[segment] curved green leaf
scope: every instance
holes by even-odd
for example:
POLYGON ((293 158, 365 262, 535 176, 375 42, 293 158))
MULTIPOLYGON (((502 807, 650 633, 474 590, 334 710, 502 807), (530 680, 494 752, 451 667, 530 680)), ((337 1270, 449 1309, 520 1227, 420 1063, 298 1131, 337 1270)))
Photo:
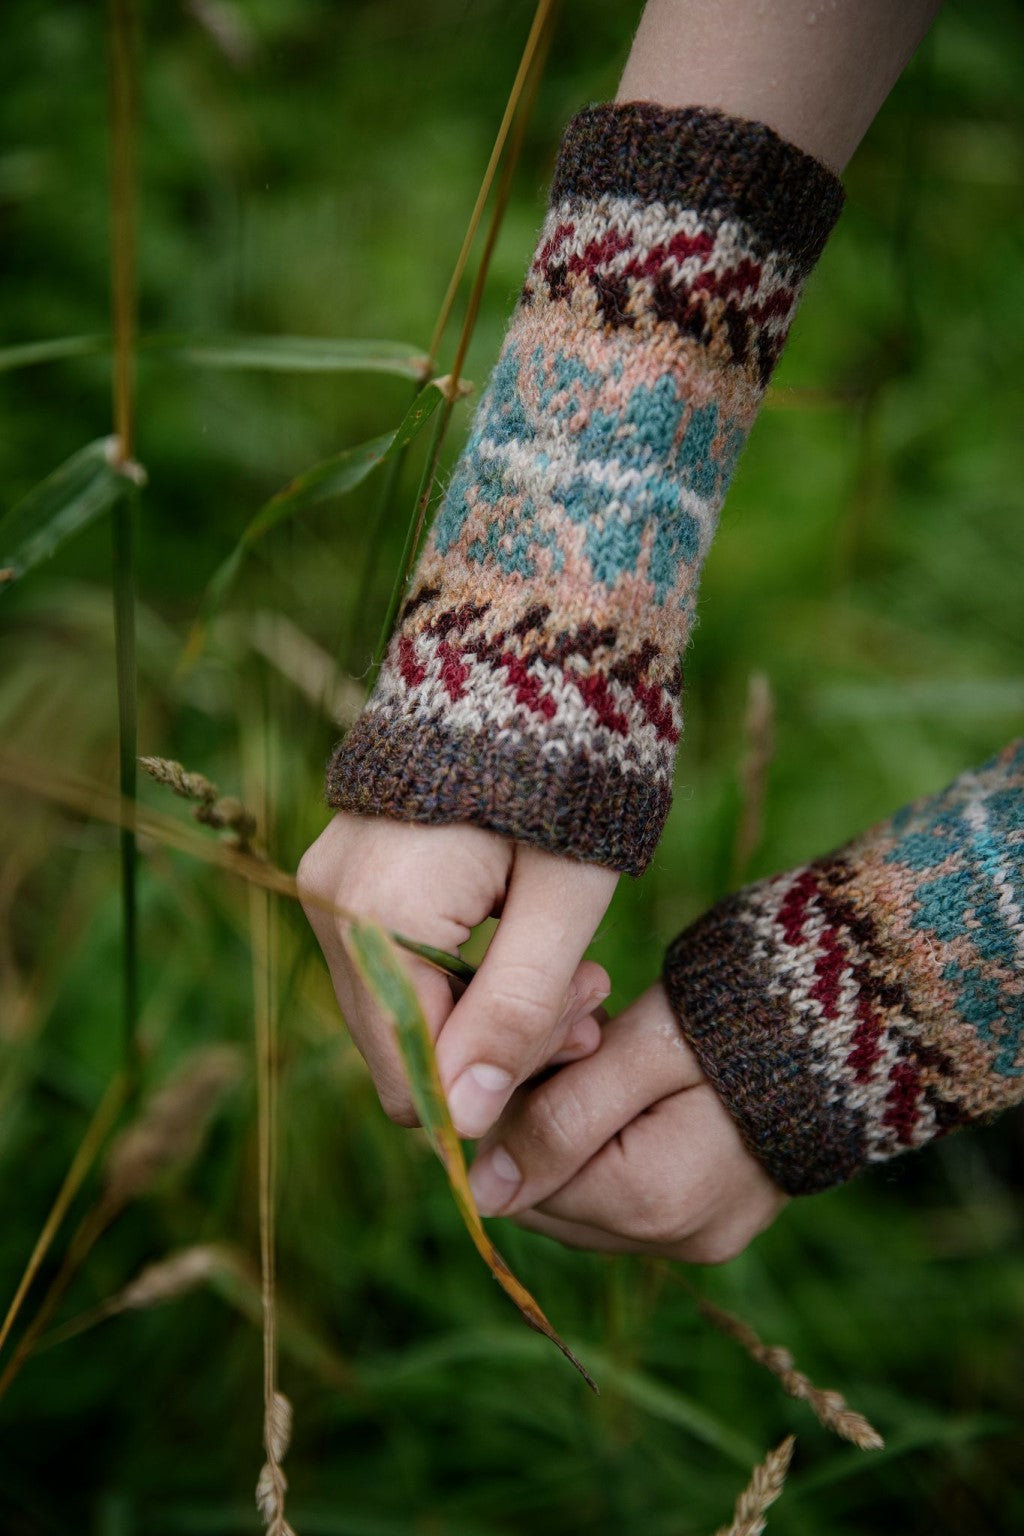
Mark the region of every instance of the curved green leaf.
POLYGON ((313 467, 281 489, 253 517, 235 547, 214 573, 206 587, 195 624, 186 645, 185 662, 190 663, 201 649, 209 622, 233 585, 248 551, 264 534, 296 513, 352 490, 394 454, 411 442, 442 399, 441 389, 432 382, 420 392, 395 430, 341 452, 313 467))
POLYGON ((433 1043, 415 990, 393 944, 383 929, 369 920, 352 920, 346 932, 346 942, 356 966, 381 1009, 392 1020, 417 1115, 447 1175, 455 1203, 469 1235, 496 1280, 534 1330, 553 1341, 596 1393, 596 1383, 563 1339, 556 1332, 530 1292, 520 1283, 485 1232, 470 1188, 461 1144, 452 1122, 436 1064, 433 1043))
POLYGON ((252 336, 156 335, 140 340, 140 351, 160 352, 176 360, 202 367, 269 371, 326 373, 345 372, 382 372, 417 380, 422 379, 430 361, 420 350, 404 343, 380 340, 344 339, 292 336, 252 336))
MULTIPOLYGON (((140 353, 162 355, 171 361, 200 367, 240 370, 327 373, 352 372, 380 372, 421 381, 430 363, 425 354, 411 345, 395 341, 270 335, 235 336, 231 335, 153 334, 139 338, 140 353)), ((111 337, 100 334, 41 340, 0 349, 0 372, 110 351, 111 337)))
POLYGON ((68 539, 113 506, 129 485, 138 481, 116 466, 114 454, 117 439, 111 437, 95 440, 70 458, 0 519, 0 591, 51 556, 68 539))
POLYGON ((0 373, 68 358, 97 354, 111 350, 111 337, 99 334, 50 339, 10 346, 0 349, 0 373))
POLYGON ((759 1452, 756 1444, 705 1407, 668 1384, 641 1371, 618 1365, 613 1358, 597 1351, 595 1356, 601 1376, 609 1386, 646 1413, 684 1430, 738 1464, 747 1467, 758 1460, 759 1452))

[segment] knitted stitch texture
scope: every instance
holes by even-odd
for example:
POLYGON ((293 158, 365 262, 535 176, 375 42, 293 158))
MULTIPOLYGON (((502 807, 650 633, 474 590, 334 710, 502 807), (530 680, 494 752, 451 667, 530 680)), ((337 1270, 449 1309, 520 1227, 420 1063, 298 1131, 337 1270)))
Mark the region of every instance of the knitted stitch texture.
POLYGON ((792 1194, 808 1193, 844 1181, 860 1169, 1024 1099, 1024 743, 1022 738, 941 793, 907 808, 829 857, 750 887, 715 907, 674 942, 666 957, 664 983, 681 1025, 749 1147, 779 1185, 792 1194))
POLYGON ((328 767, 328 800, 339 809, 430 822, 464 821, 623 871, 640 873, 651 857, 667 814, 681 718, 681 654, 689 631, 701 568, 730 476, 787 333, 801 287, 839 213, 843 190, 832 172, 761 125, 698 109, 670 110, 643 103, 592 107, 573 120, 564 139, 541 240, 504 345, 417 572, 374 694, 328 767))

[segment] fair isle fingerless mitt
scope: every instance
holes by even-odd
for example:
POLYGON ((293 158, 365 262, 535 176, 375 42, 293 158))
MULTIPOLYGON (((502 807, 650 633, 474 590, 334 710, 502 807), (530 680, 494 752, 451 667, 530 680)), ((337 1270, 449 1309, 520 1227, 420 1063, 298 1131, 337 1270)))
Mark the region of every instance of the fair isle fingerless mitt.
POLYGON ((842 186, 829 170, 764 126, 702 109, 671 110, 634 102, 589 108, 572 122, 563 141, 540 243, 502 350, 412 584, 374 693, 328 767, 328 799, 337 809, 428 822, 466 821, 548 849, 637 874, 648 864, 667 816, 681 717, 681 658, 692 620, 699 575, 731 474, 786 336, 801 288, 841 210, 842 186))
POLYGON ((1024 1099, 1024 737, 941 793, 903 810, 829 857, 750 887, 715 907, 674 942, 666 957, 664 983, 681 1026, 751 1151, 783 1190, 808 1194, 848 1179, 859 1170, 1024 1099))

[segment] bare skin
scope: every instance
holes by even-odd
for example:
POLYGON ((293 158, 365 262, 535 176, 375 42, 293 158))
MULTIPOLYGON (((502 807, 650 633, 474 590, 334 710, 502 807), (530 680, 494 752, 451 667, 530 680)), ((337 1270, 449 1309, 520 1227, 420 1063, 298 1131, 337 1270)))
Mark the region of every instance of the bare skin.
POLYGON ((839 173, 844 168, 941 6, 939 0, 749 0, 648 0, 618 91, 618 100, 653 100, 670 107, 702 105, 765 124, 839 173))
MULTIPOLYGON (((299 871, 300 891, 330 969, 338 1000, 387 1113, 400 1125, 417 1123, 391 1032, 354 972, 338 923, 323 912, 325 901, 367 912, 392 929, 452 951, 484 917, 500 916, 495 938, 476 978, 456 1003, 446 979, 412 957, 405 958, 437 1044, 438 1065, 456 1126, 466 1137, 484 1137, 472 1174, 482 1205, 572 1245, 715 1262, 736 1253, 771 1221, 785 1200, 749 1153, 678 1031, 661 988, 655 986, 601 1032, 597 1011, 610 986, 602 968, 583 958, 615 890, 616 873, 523 845, 468 825, 439 827, 338 814, 304 856, 299 871), (531 1082, 542 1066, 570 1062, 538 1085, 531 1082)), ((939 8, 937 0, 649 0, 620 85, 619 99, 712 107, 760 121, 838 171, 845 165, 939 8)))
POLYGON ((720 1263, 736 1255, 775 1218, 787 1199, 749 1153, 680 1031, 663 989, 658 983, 606 1025, 597 1052, 518 1092, 493 1131, 479 1145, 470 1180, 482 1213, 515 1216, 520 1224, 571 1245, 595 1250, 653 1254, 694 1263, 720 1263))

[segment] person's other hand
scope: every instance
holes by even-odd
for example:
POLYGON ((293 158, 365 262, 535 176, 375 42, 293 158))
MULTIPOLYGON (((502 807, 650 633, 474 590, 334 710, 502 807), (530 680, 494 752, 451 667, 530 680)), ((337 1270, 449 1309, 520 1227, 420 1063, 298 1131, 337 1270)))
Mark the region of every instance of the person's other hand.
POLYGON ((368 1065, 385 1112, 401 1125, 418 1123, 391 1025, 364 987, 344 944, 345 921, 331 911, 335 906, 375 919, 386 929, 453 954, 485 917, 498 916, 498 926, 477 975, 455 1003, 448 978, 408 952, 401 955, 419 994, 436 1048, 438 1065, 456 1127, 462 1136, 479 1137, 493 1125, 516 1087, 552 1061, 571 1061, 597 1048, 601 1033, 593 1012, 610 990, 607 975, 599 965, 582 958, 609 903, 618 878, 614 872, 518 843, 469 825, 433 826, 338 813, 304 855, 298 870, 299 893, 307 916, 323 950, 345 1020, 368 1065))
POLYGON ((479 1148, 469 1178, 482 1213, 514 1216, 519 1224, 572 1246, 602 1251, 634 1252, 698 1263, 721 1263, 735 1256, 774 1219, 788 1199, 748 1151, 682 1033, 659 983, 606 1025, 598 1051, 519 1091, 479 1148))

